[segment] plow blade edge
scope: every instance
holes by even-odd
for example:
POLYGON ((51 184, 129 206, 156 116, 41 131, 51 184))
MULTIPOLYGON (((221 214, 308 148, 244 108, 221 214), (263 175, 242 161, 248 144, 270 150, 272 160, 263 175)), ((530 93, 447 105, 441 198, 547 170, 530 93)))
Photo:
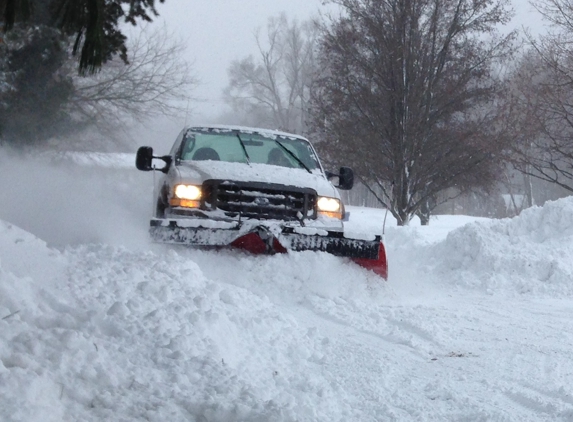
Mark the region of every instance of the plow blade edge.
POLYGON ((288 250, 297 251, 322 251, 337 256, 350 258, 359 265, 371 270, 387 280, 387 265, 384 247, 379 236, 375 236, 374 240, 368 240, 345 238, 341 232, 326 231, 324 235, 318 234, 313 235, 296 233, 291 228, 286 228, 276 231, 264 226, 253 227, 246 229, 238 225, 227 228, 181 227, 173 222, 164 226, 159 220, 151 220, 150 235, 154 241, 162 243, 184 244, 193 246, 216 247, 231 246, 241 248, 255 254, 272 253, 282 253, 288 250))

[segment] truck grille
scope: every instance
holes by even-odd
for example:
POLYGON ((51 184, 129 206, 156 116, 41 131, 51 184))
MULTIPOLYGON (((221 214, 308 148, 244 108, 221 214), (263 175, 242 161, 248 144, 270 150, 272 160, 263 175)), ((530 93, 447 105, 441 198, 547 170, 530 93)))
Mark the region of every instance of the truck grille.
POLYGON ((315 206, 318 194, 313 189, 273 184, 253 182, 239 182, 223 180, 208 180, 203 183, 203 204, 206 209, 211 210, 218 209, 224 211, 227 216, 232 217, 263 219, 293 220, 308 219, 316 219, 316 213, 315 206))

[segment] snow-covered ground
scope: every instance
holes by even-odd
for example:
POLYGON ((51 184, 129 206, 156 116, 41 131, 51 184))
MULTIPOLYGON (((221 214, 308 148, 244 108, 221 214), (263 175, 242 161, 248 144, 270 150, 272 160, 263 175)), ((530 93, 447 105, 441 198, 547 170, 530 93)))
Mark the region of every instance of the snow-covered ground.
MULTIPOLYGON (((429 227, 396 228, 391 218, 385 231, 391 274, 387 283, 345 259, 311 252, 255 257, 236 251, 204 251, 150 244, 145 236, 150 209, 152 175, 125 168, 59 160, 22 160, 0 151, 0 421, 354 421, 573 421, 573 197, 527 210, 514 219, 492 221, 461 216, 436 216, 429 227)), ((350 207, 353 230, 379 229, 385 215, 379 210, 350 207)))

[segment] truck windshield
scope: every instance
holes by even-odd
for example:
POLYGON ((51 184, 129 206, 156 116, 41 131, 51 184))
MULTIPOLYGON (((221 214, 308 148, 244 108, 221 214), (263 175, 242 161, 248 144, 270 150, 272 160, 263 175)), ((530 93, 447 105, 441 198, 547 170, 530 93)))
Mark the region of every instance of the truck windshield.
POLYGON ((319 168, 318 160, 310 143, 304 139, 277 135, 265 136, 261 134, 230 130, 226 131, 218 130, 199 130, 189 129, 183 139, 180 151, 180 159, 185 160, 212 160, 243 163, 256 163, 311 170, 319 168))

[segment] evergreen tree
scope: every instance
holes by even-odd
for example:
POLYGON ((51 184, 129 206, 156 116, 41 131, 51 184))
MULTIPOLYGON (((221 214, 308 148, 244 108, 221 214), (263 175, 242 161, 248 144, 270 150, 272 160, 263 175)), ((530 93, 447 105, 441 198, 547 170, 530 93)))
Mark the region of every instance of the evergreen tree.
POLYGON ((4 19, 4 31, 12 30, 16 22, 26 22, 31 25, 47 25, 60 30, 63 34, 74 37, 73 54, 79 54, 79 73, 92 73, 96 71, 115 54, 119 54, 127 63, 127 49, 125 44, 126 38, 118 27, 124 21, 136 25, 138 20, 151 21, 152 16, 157 16, 157 11, 155 7, 155 0, 0 0, 0 10, 4 19))
POLYGON ((33 145, 58 133, 62 133, 64 127, 68 122, 68 115, 63 110, 74 91, 72 79, 63 67, 68 57, 60 32, 42 25, 25 33, 27 42, 19 48, 8 51, 4 65, 4 73, 7 87, 4 93, 0 92, 0 136, 4 142, 22 145, 33 145))

